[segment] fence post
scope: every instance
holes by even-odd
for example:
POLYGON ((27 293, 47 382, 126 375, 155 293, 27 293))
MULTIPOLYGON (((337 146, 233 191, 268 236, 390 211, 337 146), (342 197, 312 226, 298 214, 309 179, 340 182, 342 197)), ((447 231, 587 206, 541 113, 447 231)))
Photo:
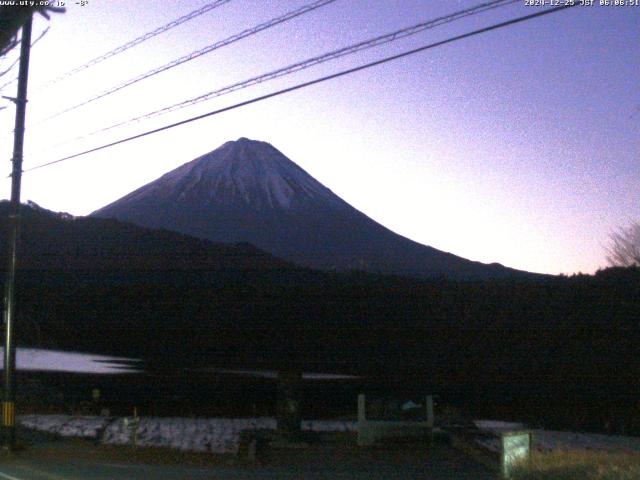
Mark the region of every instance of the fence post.
POLYGON ((427 427, 431 429, 433 429, 434 425, 434 406, 433 395, 428 395, 426 398, 427 421, 427 427))
POLYGON ((366 399, 364 394, 359 394, 358 397, 358 422, 364 422, 366 419, 366 399))

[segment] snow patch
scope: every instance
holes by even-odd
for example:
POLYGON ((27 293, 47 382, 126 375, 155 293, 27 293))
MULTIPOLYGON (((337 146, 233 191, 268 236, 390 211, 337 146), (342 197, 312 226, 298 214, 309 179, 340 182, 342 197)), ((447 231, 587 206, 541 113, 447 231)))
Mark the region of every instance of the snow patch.
POLYGON ((505 432, 524 429, 525 427, 524 423, 511 422, 492 420, 475 420, 474 423, 479 429, 487 431, 491 433, 498 434, 505 432))
MULTIPOLYGON (((640 452, 640 438, 634 437, 585 433, 556 431, 537 429, 529 429, 532 433, 532 448, 543 451, 560 450, 590 450, 610 452, 640 452)), ((503 432, 526 429, 524 425, 520 423, 486 420, 475 420, 476 426, 482 430, 498 435, 503 432)), ((500 451, 500 438, 487 439, 477 440, 478 443, 494 451, 500 451)))
MULTIPOLYGON (((276 420, 271 417, 241 418, 179 418, 141 417, 137 431, 137 441, 140 446, 166 447, 188 451, 222 453, 237 453, 242 430, 276 430, 276 420)), ((58 434, 67 437, 78 437, 96 440, 108 444, 129 444, 131 440, 130 431, 126 426, 123 418, 110 418, 97 416, 43 415, 26 415, 18 417, 19 424, 27 428, 58 434)), ((612 452, 640 452, 640 438, 633 437, 556 431, 533 429, 533 448, 540 450, 592 450, 612 452)), ((306 431, 323 432, 357 432, 357 422, 349 420, 303 420, 302 429, 306 431)), ((483 420, 474 422, 480 429, 494 433, 523 428, 523 424, 515 423, 483 420)), ((483 446, 499 452, 499 438, 478 441, 483 446)))
MULTIPOLYGON (((276 430, 276 420, 270 417, 250 418, 175 418, 141 417, 137 430, 137 444, 141 446, 166 447, 187 451, 221 453, 237 453, 242 430, 276 430)), ((106 444, 130 444, 131 434, 125 423, 123 418, 110 418, 95 416, 86 416, 76 417, 65 415, 26 415, 18 418, 18 422, 24 427, 58 434, 68 437, 72 436, 98 440, 106 444)), ((302 422, 302 429, 307 431, 324 432, 351 432, 356 430, 356 422, 336 420, 330 421, 308 420, 302 422)))
MULTIPOLYGON (((143 446, 165 447, 191 451, 221 453, 237 453, 241 431, 246 430, 267 429, 273 431, 276 427, 276 420, 270 417, 248 418, 175 418, 141 417, 137 431, 138 445, 143 446)), ((109 418, 96 416, 42 415, 26 415, 18 418, 19 423, 25 427, 57 434, 67 437, 79 437, 98 440, 107 444, 127 444, 131 442, 130 431, 126 426, 123 418, 109 418)), ((533 433, 533 448, 541 450, 577 450, 581 449, 617 452, 640 452, 640 438, 620 436, 554 431, 535 429, 533 433)), ((306 431, 325 432, 357 432, 357 422, 345 420, 304 420, 301 428, 306 431)), ((476 425, 483 430, 495 433, 523 428, 523 424, 495 421, 475 421, 476 425)), ((488 448, 498 451, 500 447, 498 438, 479 442, 488 448)))

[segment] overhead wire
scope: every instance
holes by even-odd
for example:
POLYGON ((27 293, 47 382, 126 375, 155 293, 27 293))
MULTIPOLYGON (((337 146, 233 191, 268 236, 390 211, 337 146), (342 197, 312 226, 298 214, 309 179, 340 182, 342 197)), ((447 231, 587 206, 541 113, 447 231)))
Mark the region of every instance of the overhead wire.
MULTIPOLYGON (((8 73, 19 63, 20 57, 18 56, 11 64, 11 65, 4 70, 5 71, 0 72, 0 78, 8 73)), ((48 32, 50 28, 48 25, 42 33, 31 43, 31 47, 35 46, 39 40, 41 40, 48 32)), ((1 92, 4 88, 18 80, 17 76, 0 86, 0 90, 1 92)))
POLYGON ((335 50, 253 77, 209 92, 190 99, 107 126, 61 143, 57 146, 85 138, 133 123, 148 119, 178 110, 258 84, 300 71, 322 63, 395 41, 441 25, 449 23, 473 15, 519 2, 519 0, 493 0, 451 14, 427 21, 335 50))
POLYGON ((242 107, 301 89, 393 61, 428 50, 488 32, 527 21, 574 7, 580 4, 574 3, 551 8, 478 29, 443 40, 406 51, 355 67, 276 91, 203 114, 118 140, 52 161, 41 164, 23 171, 29 172, 76 158, 167 130, 242 107))
POLYGON ((337 0, 316 0, 316 1, 293 10, 255 26, 244 30, 238 33, 200 49, 192 52, 161 66, 123 82, 85 100, 72 106, 57 112, 39 122, 42 123, 79 108, 119 91, 134 84, 188 62, 245 38, 288 21, 299 16, 310 12, 328 4, 335 2, 337 0))
POLYGON ((1 57, 7 54, 20 43, 20 39, 16 37, 8 41, 8 43, 1 49, 0 50, 0 57, 1 57))
MULTIPOLYGON (((0 86, 0 91, 5 90, 3 89, 14 83, 18 80, 18 77, 13 77, 8 81, 1 85, 0 86)), ((10 67, 0 74, 0 77, 4 75, 13 69, 15 65, 19 62, 19 56, 10 67)))
POLYGON ((142 35, 83 64, 66 72, 51 80, 35 88, 43 88, 59 82, 91 67, 142 43, 156 36, 164 33, 182 24, 198 17, 233 0, 217 0, 178 18, 164 25, 142 35))
MULTIPOLYGON (((0 78, 8 73, 19 63, 20 57, 17 57, 4 71, 0 72, 0 78)), ((11 81, 2 86, 0 86, 0 91, 5 86, 10 84, 17 80, 17 77, 14 77, 11 81)))

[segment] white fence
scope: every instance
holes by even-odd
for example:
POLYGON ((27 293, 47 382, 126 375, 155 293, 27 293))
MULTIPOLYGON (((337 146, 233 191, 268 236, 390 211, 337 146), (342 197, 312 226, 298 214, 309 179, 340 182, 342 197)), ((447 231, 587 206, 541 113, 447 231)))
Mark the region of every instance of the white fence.
POLYGON ((418 438, 427 436, 432 433, 434 423, 433 395, 426 396, 425 402, 426 416, 426 420, 422 421, 400 420, 388 420, 368 419, 366 413, 366 398, 363 393, 358 396, 358 445, 363 446, 371 445, 379 440, 391 438, 406 437, 414 437, 418 438))

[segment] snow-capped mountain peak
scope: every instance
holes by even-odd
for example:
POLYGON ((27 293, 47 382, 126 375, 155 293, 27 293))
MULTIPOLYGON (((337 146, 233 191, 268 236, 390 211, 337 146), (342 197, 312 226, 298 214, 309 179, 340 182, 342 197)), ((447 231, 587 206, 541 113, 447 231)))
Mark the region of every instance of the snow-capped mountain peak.
POLYGON ((186 164, 165 175, 158 180, 162 187, 179 191, 178 201, 187 201, 191 196, 195 196, 201 201, 205 199, 210 202, 232 205, 242 204, 259 209, 286 209, 298 207, 307 203, 320 201, 329 202, 336 206, 343 202, 301 168, 268 143, 250 140, 244 137, 234 141, 225 143, 221 147, 186 164))
POLYGON ((389 230, 349 205, 268 143, 241 138, 224 144, 215 150, 181 166, 93 214, 100 217, 112 217, 147 227, 167 229, 209 240, 228 243, 247 242, 279 257, 301 265, 324 269, 356 269, 424 277, 443 275, 458 278, 486 278, 510 275, 514 272, 499 265, 486 265, 461 258, 412 241, 389 230))

